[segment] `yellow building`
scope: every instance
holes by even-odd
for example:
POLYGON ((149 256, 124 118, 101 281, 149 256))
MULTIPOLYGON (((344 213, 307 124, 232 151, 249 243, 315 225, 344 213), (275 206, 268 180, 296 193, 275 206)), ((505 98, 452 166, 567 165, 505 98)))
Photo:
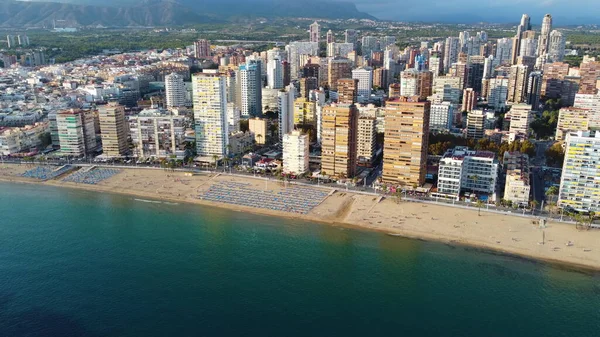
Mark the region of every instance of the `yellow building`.
POLYGON ((322 146, 321 169, 322 174, 332 176, 349 178, 354 176, 356 172, 357 150, 357 141, 358 109, 353 105, 331 105, 323 108, 322 133, 322 146))
POLYGON ((316 103, 311 101, 306 98, 297 98, 294 103, 294 125, 309 126, 316 126, 316 103))
POLYGON ((417 96, 409 97, 403 96, 397 99, 386 102, 385 129, 384 139, 383 182, 405 186, 422 186, 425 181, 427 156, 430 110, 430 102, 422 100, 417 96))
POLYGON ((560 109, 556 132, 555 139, 559 141, 563 141, 567 133, 571 132, 582 131, 587 131, 589 127, 589 110, 580 108, 569 107, 560 109))
POLYGON ((257 144, 262 145, 266 143, 267 139, 267 132, 268 128, 267 124, 267 120, 257 117, 249 119, 249 131, 254 134, 254 139, 257 144))

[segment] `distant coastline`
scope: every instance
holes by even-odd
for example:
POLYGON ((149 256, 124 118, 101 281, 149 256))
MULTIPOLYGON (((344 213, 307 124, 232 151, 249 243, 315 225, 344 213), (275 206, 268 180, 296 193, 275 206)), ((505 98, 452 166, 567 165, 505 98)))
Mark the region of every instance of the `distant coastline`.
MULTIPOLYGON (((360 228, 408 238, 441 242, 451 245, 472 247, 527 259, 539 260, 569 269, 600 271, 600 231, 582 232, 567 224, 550 223, 546 229, 539 229, 532 225, 530 218, 482 212, 480 217, 476 210, 460 209, 447 206, 395 201, 391 198, 383 199, 340 190, 328 196, 316 207, 306 214, 293 213, 198 199, 198 195, 217 183, 246 183, 249 189, 259 191, 264 188, 265 180, 214 174, 203 174, 190 177, 181 172, 170 172, 141 168, 123 169, 121 173, 95 185, 79 184, 57 180, 41 181, 20 176, 28 167, 24 165, 7 164, 0 168, 0 182, 11 183, 41 184, 48 186, 63 187, 102 193, 112 193, 131 196, 142 202, 184 203, 201 205, 257 214, 297 219, 338 226, 360 228), (568 241, 576 243, 572 248, 565 245, 568 241), (541 245, 542 234, 545 242, 541 245)), ((275 182, 271 182, 269 188, 278 191, 286 189, 275 182)))

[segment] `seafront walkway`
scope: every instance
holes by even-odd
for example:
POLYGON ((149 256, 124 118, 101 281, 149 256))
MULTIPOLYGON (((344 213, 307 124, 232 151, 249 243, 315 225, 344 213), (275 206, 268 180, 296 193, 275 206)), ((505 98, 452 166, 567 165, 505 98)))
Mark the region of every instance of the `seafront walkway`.
MULTIPOLYGON (((518 210, 505 208, 490 204, 486 204, 480 208, 474 204, 458 201, 445 200, 427 196, 416 198, 405 194, 401 199, 404 202, 411 202, 445 206, 491 213, 521 217, 536 220, 541 218, 574 225, 576 222, 572 218, 558 214, 552 214, 546 211, 536 210, 535 214, 531 214, 531 210, 518 210)), ((373 196, 388 198, 393 198, 393 196, 379 192, 371 188, 355 187, 340 185, 317 183, 312 183, 294 180, 284 182, 287 184, 326 190, 330 192, 333 190, 344 190, 352 193, 373 196)), ((255 179, 267 182, 280 183, 280 180, 268 177, 258 176, 251 174, 245 174, 230 172, 223 170, 206 170, 183 168, 179 168, 171 171, 178 172, 201 174, 217 174, 248 179, 255 179)), ((143 166, 90 164, 81 163, 71 165, 81 167, 93 167, 91 166, 118 169, 160 170, 165 170, 164 168, 143 166)))

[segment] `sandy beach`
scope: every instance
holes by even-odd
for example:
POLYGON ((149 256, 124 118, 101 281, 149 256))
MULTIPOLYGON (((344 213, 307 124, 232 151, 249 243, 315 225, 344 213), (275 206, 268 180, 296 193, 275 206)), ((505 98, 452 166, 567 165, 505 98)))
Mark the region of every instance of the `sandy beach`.
POLYGON ((279 182, 228 175, 207 173, 190 176, 182 172, 175 172, 156 169, 120 169, 119 173, 94 185, 61 181, 65 176, 52 180, 42 181, 32 178, 25 178, 20 175, 33 167, 24 165, 5 164, 0 166, 0 182, 31 183, 82 189, 92 191, 116 193, 151 199, 200 204, 274 216, 289 217, 324 223, 365 228, 399 236, 439 241, 451 244, 464 245, 488 249, 504 253, 562 264, 568 267, 600 270, 600 231, 579 231, 573 225, 551 222, 542 229, 529 218, 499 214, 482 211, 480 217, 476 211, 442 205, 397 201, 392 198, 385 199, 375 196, 317 187, 302 187, 303 191, 279 182), (289 193, 305 193, 308 188, 326 196, 316 206, 305 213, 297 213, 211 201, 200 198, 210 193, 209 189, 219 189, 224 183, 236 187, 243 185, 243 190, 258 195, 269 193, 273 195, 289 193))

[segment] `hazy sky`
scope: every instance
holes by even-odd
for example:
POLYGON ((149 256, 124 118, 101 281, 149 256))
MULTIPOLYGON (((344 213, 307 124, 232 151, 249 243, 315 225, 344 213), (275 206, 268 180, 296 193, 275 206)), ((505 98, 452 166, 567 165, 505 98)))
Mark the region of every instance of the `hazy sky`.
POLYGON ((432 21, 428 18, 446 18, 451 19, 460 13, 462 18, 471 18, 467 20, 455 20, 476 22, 482 20, 498 22, 518 22, 523 13, 529 14, 532 18, 532 23, 539 25, 544 14, 549 13, 553 15, 556 24, 591 23, 600 23, 600 3, 596 0, 468 0, 415 0, 411 1, 403 0, 345 0, 355 3, 358 9, 382 19, 412 20, 432 21))

